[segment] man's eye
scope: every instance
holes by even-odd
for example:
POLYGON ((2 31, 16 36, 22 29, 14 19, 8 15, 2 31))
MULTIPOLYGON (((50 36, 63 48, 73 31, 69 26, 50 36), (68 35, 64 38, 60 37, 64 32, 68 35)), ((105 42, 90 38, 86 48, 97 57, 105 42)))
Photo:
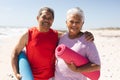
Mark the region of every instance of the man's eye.
POLYGON ((72 24, 75 22, 71 21, 69 22, 72 24))
POLYGON ((50 17, 46 18, 48 17, 44 16, 42 17, 43 19, 52 20, 52 18, 50 17))

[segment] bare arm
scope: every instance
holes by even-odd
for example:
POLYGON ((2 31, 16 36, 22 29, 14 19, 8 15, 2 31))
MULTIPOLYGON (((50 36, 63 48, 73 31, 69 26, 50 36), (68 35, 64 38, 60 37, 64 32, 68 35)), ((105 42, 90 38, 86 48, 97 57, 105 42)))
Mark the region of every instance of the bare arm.
MULTIPOLYGON (((86 41, 90 41, 90 42, 94 41, 94 37, 92 33, 87 31, 84 32, 86 41)), ((59 31, 58 32, 58 37, 60 38, 64 33, 65 32, 59 31)))
POLYGON ((75 65, 72 61, 71 64, 66 63, 69 68, 73 71, 78 72, 90 72, 100 70, 100 65, 95 64, 91 63, 86 64, 82 66, 75 66, 75 65))
POLYGON ((11 62, 13 70, 14 73, 17 79, 19 80, 21 76, 19 75, 18 68, 18 64, 17 66, 18 62, 17 64, 18 60, 18 56, 27 43, 28 39, 28 33, 24 33, 26 34, 23 34, 15 47, 11 56, 11 62))
POLYGON ((65 32, 59 31, 58 32, 58 37, 60 38, 64 33, 65 32))

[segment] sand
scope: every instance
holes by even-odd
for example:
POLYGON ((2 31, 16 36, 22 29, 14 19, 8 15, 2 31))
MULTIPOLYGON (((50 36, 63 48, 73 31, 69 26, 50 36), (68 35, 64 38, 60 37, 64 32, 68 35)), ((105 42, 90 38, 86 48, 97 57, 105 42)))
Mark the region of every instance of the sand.
MULTIPOLYGON (((120 30, 87 30, 93 33, 95 38, 95 41, 94 41, 98 50, 100 56, 101 62, 101 75, 99 80, 119 80, 120 78, 120 60, 119 62, 120 56, 120 41, 119 43, 120 39, 120 30)), ((6 37, 2 39, 0 37, 0 80, 15 80, 14 77, 13 72, 11 66, 10 59, 11 61, 11 54, 14 47, 18 39, 18 36, 12 36, 10 37, 6 37)))

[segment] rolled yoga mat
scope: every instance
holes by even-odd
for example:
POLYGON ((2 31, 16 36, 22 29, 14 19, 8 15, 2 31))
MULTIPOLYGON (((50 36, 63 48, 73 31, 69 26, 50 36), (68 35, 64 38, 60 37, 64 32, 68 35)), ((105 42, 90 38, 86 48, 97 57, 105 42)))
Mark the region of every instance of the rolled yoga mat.
POLYGON ((24 51, 21 51, 21 52, 18 57, 19 71, 19 72, 22 77, 22 79, 20 80, 34 80, 30 66, 24 51))
MULTIPOLYGON (((57 47, 55 51, 55 54, 62 58, 65 62, 69 63, 74 62, 75 65, 77 66, 81 66, 88 63, 90 61, 88 59, 81 55, 77 53, 71 49, 67 47, 63 44, 61 44, 58 46, 57 47)), ((95 71, 91 72, 87 72, 81 73, 87 77, 91 80, 98 80, 100 76, 100 71, 95 71)))

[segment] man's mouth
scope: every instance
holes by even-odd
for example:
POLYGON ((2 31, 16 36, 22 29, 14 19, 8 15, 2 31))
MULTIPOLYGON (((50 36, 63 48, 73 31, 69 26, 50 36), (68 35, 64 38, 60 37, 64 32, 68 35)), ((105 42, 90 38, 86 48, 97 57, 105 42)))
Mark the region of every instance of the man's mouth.
POLYGON ((43 22, 42 25, 44 26, 46 26, 51 25, 47 22, 43 22))

